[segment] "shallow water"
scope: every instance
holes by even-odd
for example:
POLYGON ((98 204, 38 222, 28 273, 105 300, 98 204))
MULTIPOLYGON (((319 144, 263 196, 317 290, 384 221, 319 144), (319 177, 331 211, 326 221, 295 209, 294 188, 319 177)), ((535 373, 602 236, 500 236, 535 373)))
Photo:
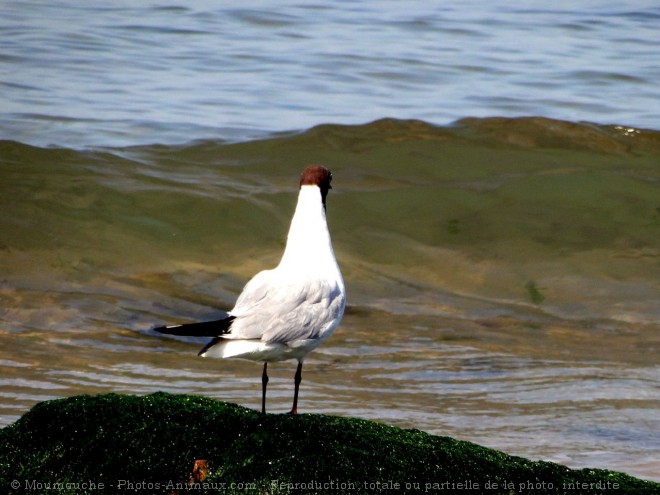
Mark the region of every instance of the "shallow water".
MULTIPOLYGON (((658 343, 660 287, 659 133, 537 119, 466 120, 452 127, 436 127, 417 121, 382 120, 365 126, 319 126, 305 132, 234 144, 208 140, 183 146, 157 145, 87 151, 36 148, 12 142, 2 142, 1 228, 0 413, 3 425, 11 423, 37 401, 76 394, 106 392, 147 393, 158 390, 202 394, 259 408, 260 367, 250 362, 205 360, 195 357, 204 339, 173 340, 151 333, 153 324, 214 318, 230 307, 249 276, 278 262, 295 201, 297 175, 306 163, 320 161, 332 168, 335 179, 327 207, 335 248, 348 285, 348 314, 332 339, 305 362, 300 411, 359 416, 473 441, 524 456, 559 461, 572 466, 606 467, 656 480, 660 440, 658 343)), ((290 407, 294 364, 282 363, 271 366, 269 410, 282 413, 290 407)))
MULTIPOLYGON (((97 5, 60 1, 0 3, 0 192, 0 425, 9 425, 38 401, 82 393, 167 391, 202 394, 259 408, 260 368, 255 363, 206 361, 195 356, 203 341, 167 339, 148 330, 155 324, 211 318, 230 308, 245 282, 259 270, 277 264, 295 202, 297 176, 307 163, 326 163, 336 176, 327 208, 334 244, 348 287, 349 307, 340 329, 305 364, 300 411, 361 416, 472 441, 536 459, 624 471, 659 481, 660 200, 659 10, 656 1, 615 2, 589 1, 567 8, 527 1, 524 8, 471 1, 439 7, 423 2, 366 2, 330 8, 323 4, 279 2, 276 10, 248 0, 237 6, 206 1, 97 5)), ((294 362, 272 365, 269 410, 282 413, 290 408, 294 362)))

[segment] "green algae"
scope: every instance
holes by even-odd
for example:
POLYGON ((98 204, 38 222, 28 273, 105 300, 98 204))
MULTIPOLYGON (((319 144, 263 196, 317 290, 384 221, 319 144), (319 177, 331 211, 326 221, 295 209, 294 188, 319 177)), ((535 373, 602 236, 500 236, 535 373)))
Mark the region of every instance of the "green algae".
POLYGON ((67 493, 379 493, 454 493, 458 492, 504 494, 535 493, 660 493, 660 484, 637 479, 622 473, 591 469, 575 470, 553 463, 527 460, 467 442, 431 435, 415 430, 405 430, 371 421, 314 414, 291 415, 263 415, 253 410, 203 397, 157 393, 146 397, 121 395, 79 396, 40 403, 14 424, 0 431, 0 491, 62 494, 67 493), (194 463, 200 459, 208 461, 208 477, 188 483, 194 463))
POLYGON ((540 304, 546 299, 542 292, 541 288, 537 287, 536 283, 534 281, 530 281, 524 286, 527 291, 530 299, 534 304, 540 304))

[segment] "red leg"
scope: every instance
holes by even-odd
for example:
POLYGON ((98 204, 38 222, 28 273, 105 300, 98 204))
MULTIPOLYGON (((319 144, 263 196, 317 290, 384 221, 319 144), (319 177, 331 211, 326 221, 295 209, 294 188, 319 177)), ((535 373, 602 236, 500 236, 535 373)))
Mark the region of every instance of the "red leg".
POLYGON ((289 414, 297 414, 297 404, 298 400, 299 388, 302 378, 302 368, 303 364, 302 361, 299 361, 296 373, 294 377, 294 382, 295 388, 294 392, 293 407, 289 414))
POLYGON ((262 413, 265 414, 266 412, 266 392, 267 384, 269 380, 267 373, 267 362, 264 363, 264 364, 262 376, 262 413))

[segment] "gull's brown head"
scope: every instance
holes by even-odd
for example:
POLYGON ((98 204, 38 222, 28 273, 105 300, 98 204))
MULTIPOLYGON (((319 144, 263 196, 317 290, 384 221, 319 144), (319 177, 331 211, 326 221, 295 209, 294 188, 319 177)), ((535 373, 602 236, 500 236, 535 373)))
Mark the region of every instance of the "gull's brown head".
POLYGON ((309 185, 313 185, 319 187, 322 197, 324 208, 326 203, 326 197, 331 186, 332 174, 327 168, 319 165, 310 165, 302 172, 300 180, 300 186, 309 185))

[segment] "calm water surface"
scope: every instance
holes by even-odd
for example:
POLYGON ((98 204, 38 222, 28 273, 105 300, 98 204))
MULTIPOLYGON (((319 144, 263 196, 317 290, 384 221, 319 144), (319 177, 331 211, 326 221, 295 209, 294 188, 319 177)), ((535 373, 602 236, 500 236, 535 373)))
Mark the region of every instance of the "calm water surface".
MULTIPOLYGON (((660 144, 658 103, 660 10, 655 2, 583 2, 569 9, 529 1, 524 9, 469 2, 443 7, 397 2, 356 3, 333 9, 316 3, 279 3, 276 12, 251 1, 229 6, 208 2, 83 5, 63 1, 0 3, 0 271, 0 425, 9 425, 38 401, 82 393, 169 391, 200 394, 259 408, 260 366, 255 363, 206 361, 195 356, 204 341, 168 339, 150 332, 151 325, 216 317, 231 305, 249 277, 278 262, 295 202, 297 174, 311 161, 331 167, 336 180, 328 204, 329 223, 350 296, 347 314, 335 336, 305 362, 300 411, 358 416, 473 441, 531 458, 619 470, 660 481, 660 363, 660 144)), ((270 410, 282 413, 290 408, 294 363, 274 364, 269 389, 270 410)))
POLYGON ((238 4, 196 0, 184 3, 151 1, 139 2, 88 3, 61 0, 2 2, 0 13, 0 137, 40 145, 117 145, 182 142, 213 137, 243 139, 275 131, 302 129, 323 123, 359 124, 384 117, 415 118, 443 125, 463 117, 539 115, 547 117, 658 129, 660 109, 657 82, 660 78, 660 7, 655 0, 617 1, 589 0, 571 4, 528 1, 523 7, 473 0, 456 3, 403 2, 385 1, 330 5, 320 2, 278 2, 276 7, 248 0, 238 4))

